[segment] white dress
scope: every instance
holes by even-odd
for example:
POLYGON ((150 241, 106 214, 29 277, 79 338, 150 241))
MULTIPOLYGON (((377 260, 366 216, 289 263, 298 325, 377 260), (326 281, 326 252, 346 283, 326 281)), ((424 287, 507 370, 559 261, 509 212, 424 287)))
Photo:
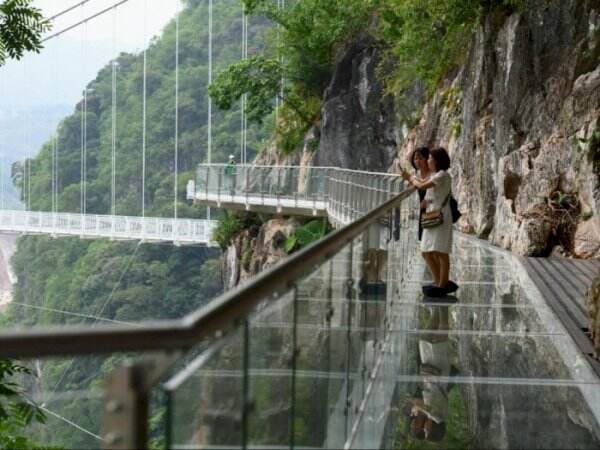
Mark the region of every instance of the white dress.
MULTIPOLYGON (((444 223, 436 227, 423 229, 423 233, 421 241, 421 252, 437 252, 450 254, 452 246, 452 231, 453 233, 451 212, 449 198, 442 210, 444 218, 444 223)), ((427 201, 427 207, 426 212, 438 210, 442 207, 442 204, 451 191, 451 177, 447 172, 442 170, 437 172, 430 177, 429 181, 433 182, 434 186, 426 190, 425 200, 427 201)))

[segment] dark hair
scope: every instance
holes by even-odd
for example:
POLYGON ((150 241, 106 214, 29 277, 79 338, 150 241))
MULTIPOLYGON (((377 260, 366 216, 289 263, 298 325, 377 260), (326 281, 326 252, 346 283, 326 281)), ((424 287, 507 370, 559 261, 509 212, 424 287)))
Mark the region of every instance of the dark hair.
POLYGON ((430 151, 430 155, 434 160, 436 164, 436 171, 444 170, 448 170, 450 166, 450 160, 449 156, 447 152, 444 148, 440 147, 430 151))
POLYGON ((411 164, 416 171, 418 169, 414 161, 415 156, 418 154, 423 158, 426 160, 428 159, 430 152, 429 148, 427 147, 418 147, 412 152, 410 160, 411 164))

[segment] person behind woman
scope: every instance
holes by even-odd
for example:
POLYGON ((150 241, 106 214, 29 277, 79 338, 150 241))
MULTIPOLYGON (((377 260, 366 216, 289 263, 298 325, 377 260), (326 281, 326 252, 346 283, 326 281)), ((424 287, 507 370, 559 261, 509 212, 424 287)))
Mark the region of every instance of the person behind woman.
MULTIPOLYGON (((429 157, 430 151, 428 147, 418 147, 412 152, 410 161, 413 167, 418 174, 421 180, 426 180, 430 176, 430 172, 427 161, 429 157)), ((419 189, 418 192, 420 203, 419 221, 418 230, 418 239, 421 240, 422 236, 421 216, 426 209, 424 201, 426 193, 426 190, 419 189)))
POLYGON ((421 241, 421 251, 427 265, 433 276, 434 286, 427 286, 423 288, 425 294, 431 296, 441 296, 455 291, 459 288, 455 283, 449 280, 450 263, 449 258, 452 246, 452 218, 449 200, 451 193, 451 177, 447 171, 450 165, 450 159, 445 149, 441 148, 432 149, 427 161, 431 174, 426 180, 411 175, 402 169, 402 177, 413 186, 420 190, 426 190, 424 205, 427 212, 431 212, 441 210, 443 215, 443 223, 437 226, 424 229, 421 241))

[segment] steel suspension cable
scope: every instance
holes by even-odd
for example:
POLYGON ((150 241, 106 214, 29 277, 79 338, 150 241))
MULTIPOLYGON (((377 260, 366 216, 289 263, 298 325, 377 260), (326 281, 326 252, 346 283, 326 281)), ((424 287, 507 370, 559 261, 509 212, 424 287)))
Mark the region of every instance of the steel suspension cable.
POLYGON ((174 152, 174 218, 178 219, 178 159, 179 143, 178 139, 179 125, 179 37, 179 21, 181 12, 178 8, 175 19, 175 109, 174 152))
POLYGON ((142 215, 141 213, 143 219, 145 216, 145 189, 146 167, 146 140, 147 100, 147 37, 147 0, 144 0, 144 26, 143 37, 144 41, 143 46, 144 46, 143 55, 143 78, 142 119, 142 215))
MULTIPOLYGON (((25 205, 25 209, 28 210, 27 181, 27 163, 28 159, 27 142, 26 133, 27 135, 27 125, 28 121, 26 115, 27 114, 25 110, 23 110, 22 127, 22 137, 22 143, 23 153, 25 157, 22 168, 21 187, 21 193, 22 199, 25 205)), ((22 72, 23 80, 27 80, 26 62, 24 60, 22 67, 22 72)))
MULTIPOLYGON (((212 82, 212 63, 213 51, 212 47, 213 35, 213 0, 208 0, 208 61, 208 86, 210 86, 212 82)), ((212 161, 212 99, 210 95, 208 95, 208 101, 207 146, 207 161, 209 165, 212 161)), ((209 205, 206 210, 207 211, 206 216, 207 220, 211 220, 211 209, 209 205)))
MULTIPOLYGON (((209 23, 208 30, 208 86, 212 85, 213 57, 213 0, 208 0, 208 19, 209 23)), ((210 95, 208 95, 208 123, 207 136, 208 140, 207 145, 207 156, 208 164, 212 164, 212 99, 210 95)))
POLYGON ((117 125, 117 68, 118 64, 116 52, 116 21, 117 9, 113 8, 112 27, 112 51, 114 59, 112 65, 112 92, 111 131, 111 215, 116 215, 116 147, 117 125))
MULTIPOLYGON (((82 136, 82 146, 81 187, 82 197, 81 214, 85 215, 87 211, 87 123, 88 89, 86 84, 83 93, 83 113, 82 117, 83 121, 82 136)), ((85 73, 87 69, 87 54, 85 50, 87 42, 87 23, 85 23, 83 27, 82 54, 82 67, 85 77, 85 73)))
POLYGON ((25 160, 29 163, 27 165, 27 169, 28 175, 27 173, 28 187, 28 200, 27 205, 28 203, 28 209, 31 210, 31 167, 33 160, 32 158, 28 158, 25 160))
MULTIPOLYGON (((275 126, 277 126, 279 114, 279 108, 280 104, 279 95, 275 94, 275 126)), ((281 34, 281 25, 277 23, 276 28, 276 37, 277 45, 280 46, 281 34)), ((278 10, 280 10, 282 6, 281 5, 281 0, 277 0, 277 6, 278 10)), ((278 48, 278 54, 281 50, 278 48)))
POLYGON ((84 0, 67 8, 51 16, 46 20, 51 21, 52 21, 61 16, 91 1, 92 0, 84 0))
POLYGON ((53 34, 42 39, 41 42, 45 42, 55 38, 94 19, 103 15, 115 8, 132 0, 122 0, 100 11, 77 22, 53 34))
POLYGON ((41 306, 28 304, 15 301, 11 301, 11 304, 21 306, 27 308, 50 312, 63 315, 88 319, 92 319, 98 322, 105 322, 117 324, 121 325, 125 325, 138 327, 143 326, 138 323, 110 319, 94 315, 85 314, 69 311, 57 309, 45 306, 41 306))
MULTIPOLYGON (((2 139, 0 142, 0 209, 3 210, 5 209, 5 178, 4 180, 5 170, 4 143, 6 142, 6 138, 5 133, 3 128, 2 133, 2 139)), ((6 89, 5 86, 5 75, 3 71, 0 75, 0 94, 1 98, 4 98, 6 89)))
MULTIPOLYGON (((52 168, 51 172, 52 176, 52 212, 55 213, 57 212, 57 197, 56 174, 56 160, 57 154, 58 138, 59 128, 57 127, 54 136, 52 150, 52 156, 51 160, 52 168)), ((55 44, 54 53, 54 86, 58 86, 58 48, 55 44)), ((57 97, 59 97, 58 92, 56 92, 57 98, 57 104, 61 100, 57 97)))
MULTIPOLYGON (((246 94, 243 94, 241 98, 240 107, 240 112, 241 122, 240 126, 241 130, 240 137, 240 160, 242 164, 245 164, 245 131, 246 103, 247 99, 246 94)), ((244 4, 242 2, 242 41, 241 58, 244 62, 247 58, 247 16, 244 4)))

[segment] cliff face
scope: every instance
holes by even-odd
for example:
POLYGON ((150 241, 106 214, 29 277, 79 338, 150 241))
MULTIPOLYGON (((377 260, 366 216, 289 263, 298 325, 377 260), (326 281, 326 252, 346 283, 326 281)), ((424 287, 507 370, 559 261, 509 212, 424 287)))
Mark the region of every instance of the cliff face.
POLYGON ((285 240, 300 226, 297 220, 280 217, 274 217, 260 226, 254 226, 244 230, 233 239, 233 243, 226 250, 223 260, 223 274, 225 291, 229 290, 274 264, 287 255, 284 249, 285 240))
POLYGON ((322 120, 319 131, 310 131, 320 137, 319 145, 311 164, 317 166, 333 166, 358 170, 387 171, 396 153, 399 133, 396 126, 393 99, 389 96, 384 95, 383 84, 377 79, 377 72, 381 59, 381 50, 375 40, 367 35, 361 35, 340 52, 332 79, 324 94, 322 109, 322 120))
POLYGON ((476 32, 466 62, 454 76, 449 78, 424 107, 419 123, 403 136, 400 155, 407 155, 418 145, 445 146, 451 154, 454 193, 464 214, 460 224, 463 230, 491 240, 495 244, 520 254, 544 255, 558 245, 581 257, 599 257, 600 252, 600 5, 594 0, 566 0, 549 5, 541 1, 524 13, 487 17, 476 32))

